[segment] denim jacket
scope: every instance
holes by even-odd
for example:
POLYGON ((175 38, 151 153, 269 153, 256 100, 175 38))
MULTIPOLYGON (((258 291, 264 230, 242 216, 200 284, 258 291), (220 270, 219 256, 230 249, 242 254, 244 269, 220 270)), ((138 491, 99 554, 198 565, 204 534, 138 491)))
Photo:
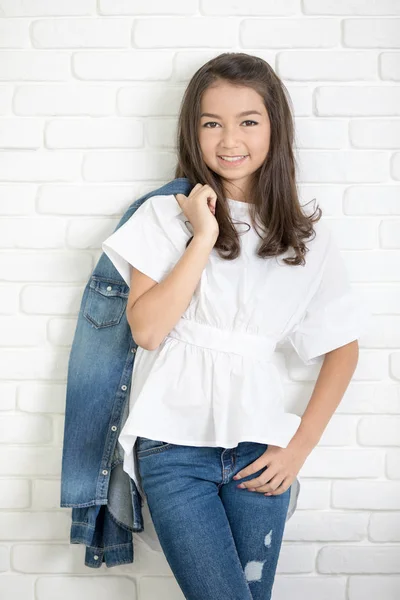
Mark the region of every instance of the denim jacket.
MULTIPOLYGON (((82 299, 68 364, 65 418, 62 461, 60 506, 73 508, 69 543, 86 545, 85 566, 99 568, 104 561, 107 567, 133 562, 134 556, 132 533, 144 531, 142 512, 143 501, 133 480, 123 469, 123 452, 117 439, 128 415, 130 384, 137 345, 133 339, 126 317, 126 309, 129 287, 103 251, 85 287, 82 299)), ((187 178, 177 178, 142 196, 131 204, 116 227, 115 231, 127 221, 141 204, 152 196, 182 193, 187 196, 193 187, 187 178)), ((299 484, 296 478, 291 491, 291 500, 287 520, 293 514, 299 491, 299 484)))

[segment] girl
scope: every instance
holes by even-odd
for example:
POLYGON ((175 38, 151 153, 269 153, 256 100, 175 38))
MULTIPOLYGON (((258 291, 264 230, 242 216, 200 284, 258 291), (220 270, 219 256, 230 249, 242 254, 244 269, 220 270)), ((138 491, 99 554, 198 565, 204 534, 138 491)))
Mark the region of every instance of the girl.
POLYGON ((178 121, 176 178, 187 178, 193 186, 189 195, 152 196, 139 207, 129 220, 102 244, 106 252, 130 286, 126 315, 138 350, 133 368, 129 415, 119 438, 125 453, 124 468, 142 489, 164 554, 186 599, 192 600, 268 600, 271 595, 293 484, 299 483, 296 476, 319 439, 350 382, 358 360, 358 342, 365 317, 350 286, 341 255, 329 231, 323 224, 319 207, 311 214, 300 206, 296 190, 292 118, 285 86, 262 58, 241 53, 224 53, 206 63, 194 74, 184 94, 178 121), (288 338, 305 364, 323 364, 312 396, 303 417, 283 411, 283 388, 273 356, 276 344, 288 338))

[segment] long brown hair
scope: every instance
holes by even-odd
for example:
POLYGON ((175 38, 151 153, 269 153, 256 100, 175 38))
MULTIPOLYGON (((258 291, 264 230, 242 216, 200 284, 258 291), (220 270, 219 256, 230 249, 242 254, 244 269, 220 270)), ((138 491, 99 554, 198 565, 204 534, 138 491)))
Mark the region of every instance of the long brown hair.
POLYGON ((318 206, 310 216, 305 213, 300 205, 296 188, 295 159, 293 151, 294 131, 290 97, 285 86, 268 63, 262 58, 244 53, 229 52, 221 54, 205 63, 192 77, 184 93, 180 107, 177 131, 177 164, 174 177, 187 177, 193 186, 198 183, 210 185, 217 195, 215 216, 219 225, 219 235, 214 247, 222 258, 229 260, 235 259, 240 253, 239 233, 234 227, 224 193, 223 178, 208 167, 203 159, 198 137, 202 95, 207 88, 219 81, 225 81, 234 85, 251 87, 262 97, 269 116, 271 127, 270 147, 265 161, 253 175, 250 187, 250 197, 255 206, 249 205, 249 215, 257 233, 262 240, 257 251, 258 256, 263 258, 280 255, 292 247, 296 255, 282 260, 289 265, 305 265, 304 256, 308 250, 303 240, 316 235, 312 225, 322 217, 322 211, 318 206), (257 231, 256 218, 265 233, 261 234, 257 231))

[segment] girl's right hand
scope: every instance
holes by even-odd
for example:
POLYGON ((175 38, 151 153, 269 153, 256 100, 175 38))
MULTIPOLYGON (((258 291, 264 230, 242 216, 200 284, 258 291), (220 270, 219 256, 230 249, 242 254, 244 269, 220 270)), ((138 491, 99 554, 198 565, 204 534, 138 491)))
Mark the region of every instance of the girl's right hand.
POLYGON ((198 183, 192 189, 188 197, 182 194, 176 194, 175 197, 181 209, 191 224, 193 229, 193 235, 198 236, 206 236, 211 238, 215 244, 219 234, 219 228, 217 220, 215 217, 215 208, 217 200, 217 196, 213 189, 208 184, 204 185, 198 183))

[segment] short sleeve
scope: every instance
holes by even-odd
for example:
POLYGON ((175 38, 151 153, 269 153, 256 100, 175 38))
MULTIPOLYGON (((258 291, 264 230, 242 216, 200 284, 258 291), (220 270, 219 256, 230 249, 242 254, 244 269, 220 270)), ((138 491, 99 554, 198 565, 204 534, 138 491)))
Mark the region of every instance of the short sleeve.
POLYGON ((360 335, 365 332, 370 320, 370 314, 362 300, 351 287, 343 258, 334 239, 330 233, 328 244, 326 259, 322 268, 322 276, 320 282, 305 311, 299 322, 289 334, 288 339, 305 365, 311 365, 321 363, 326 353, 359 339, 360 335))
POLYGON ((136 268, 158 283, 170 272, 185 251, 187 241, 191 235, 183 220, 178 216, 183 214, 174 196, 153 196, 144 201, 135 211, 130 218, 102 243, 102 248, 129 287, 130 286, 132 266, 136 268))

